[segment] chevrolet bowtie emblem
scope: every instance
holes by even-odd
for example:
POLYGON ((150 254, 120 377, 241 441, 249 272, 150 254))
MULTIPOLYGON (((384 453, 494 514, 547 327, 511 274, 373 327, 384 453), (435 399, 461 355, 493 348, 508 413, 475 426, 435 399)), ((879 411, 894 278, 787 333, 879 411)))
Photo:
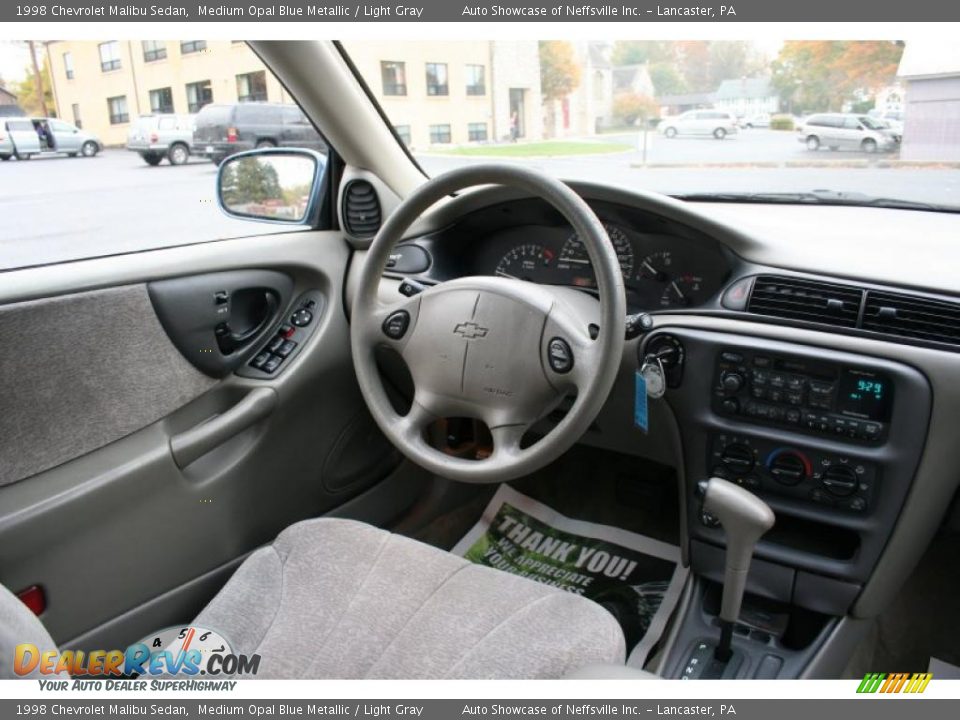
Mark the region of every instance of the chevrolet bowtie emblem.
POLYGON ((481 326, 474 322, 469 321, 467 322, 460 323, 454 328, 453 332, 465 338, 470 339, 483 338, 488 334, 489 329, 481 326))

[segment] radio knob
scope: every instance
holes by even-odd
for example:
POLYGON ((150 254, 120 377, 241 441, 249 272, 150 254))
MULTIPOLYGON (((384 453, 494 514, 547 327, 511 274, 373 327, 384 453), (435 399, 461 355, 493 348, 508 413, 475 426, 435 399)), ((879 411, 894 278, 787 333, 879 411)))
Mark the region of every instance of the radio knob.
POLYGON ((739 405, 738 401, 734 398, 728 398, 722 401, 722 406, 724 411, 730 414, 737 414, 739 410, 739 405))
POLYGON ((721 385, 724 391, 731 394, 738 392, 744 385, 744 379, 742 375, 735 372, 725 372, 721 378, 721 385))

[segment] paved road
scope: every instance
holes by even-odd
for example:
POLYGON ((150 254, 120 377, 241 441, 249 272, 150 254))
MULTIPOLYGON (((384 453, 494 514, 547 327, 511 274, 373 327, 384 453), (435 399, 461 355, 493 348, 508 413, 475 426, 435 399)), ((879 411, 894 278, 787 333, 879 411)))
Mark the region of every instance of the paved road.
MULTIPOLYGON (((135 154, 120 150, 106 150, 94 159, 36 158, 28 162, 0 162, 0 270, 143 249, 280 231, 276 226, 228 219, 217 208, 214 197, 215 167, 207 161, 197 161, 181 167, 148 167, 135 154)), ((795 191, 825 188, 960 205, 960 170, 927 169, 722 167, 723 162, 787 162, 811 155, 792 139, 792 134, 755 130, 727 140, 654 138, 647 160, 697 163, 687 167, 636 167, 643 158, 639 152, 583 157, 522 160, 525 164, 560 177, 589 180, 670 193, 698 191, 795 191)), ((422 164, 431 175, 475 159, 434 155, 419 157, 422 164)), ((820 152, 816 157, 854 159, 857 154, 820 152)))

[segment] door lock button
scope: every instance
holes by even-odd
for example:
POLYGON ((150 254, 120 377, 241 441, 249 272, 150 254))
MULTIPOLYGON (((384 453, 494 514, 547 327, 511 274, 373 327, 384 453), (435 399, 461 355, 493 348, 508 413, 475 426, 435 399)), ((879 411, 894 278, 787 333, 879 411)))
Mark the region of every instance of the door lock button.
POLYGON ((393 313, 387 317, 382 326, 382 330, 386 336, 394 340, 399 340, 404 336, 409 326, 410 318, 409 313, 404 310, 400 310, 393 313))

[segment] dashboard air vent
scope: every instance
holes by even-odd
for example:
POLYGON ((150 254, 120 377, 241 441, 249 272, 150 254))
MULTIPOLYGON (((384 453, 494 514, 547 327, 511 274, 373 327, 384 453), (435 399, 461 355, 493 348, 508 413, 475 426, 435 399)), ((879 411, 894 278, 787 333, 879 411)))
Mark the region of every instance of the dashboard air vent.
POLYGON ((790 277, 774 276, 760 276, 756 279, 747 309, 749 312, 788 319, 852 328, 857 326, 863 292, 857 288, 790 277))
POLYGON ((892 335, 929 341, 960 345, 960 304, 944 301, 886 292, 868 291, 862 324, 863 329, 892 335))
POLYGON ((378 197, 372 184, 365 180, 352 180, 345 189, 343 196, 343 219, 346 230, 353 236, 359 238, 366 238, 374 236, 381 226, 381 209, 378 197))

